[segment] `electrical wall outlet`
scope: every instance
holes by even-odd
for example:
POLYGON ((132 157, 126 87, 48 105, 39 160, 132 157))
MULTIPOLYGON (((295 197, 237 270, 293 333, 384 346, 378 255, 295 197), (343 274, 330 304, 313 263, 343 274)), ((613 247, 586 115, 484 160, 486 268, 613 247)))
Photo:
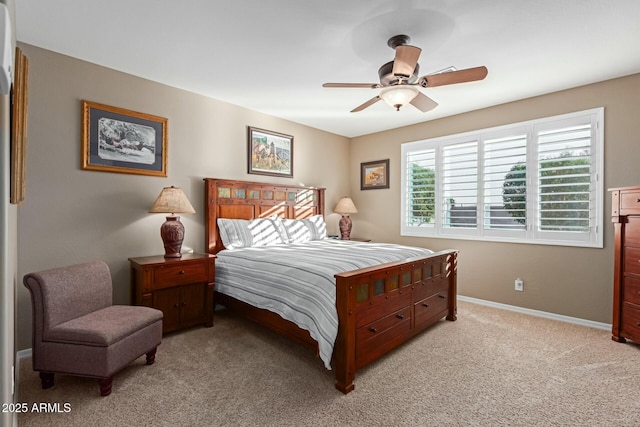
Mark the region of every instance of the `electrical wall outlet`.
POLYGON ((524 284, 522 279, 518 278, 515 281, 515 288, 514 286, 515 291, 524 291, 523 286, 524 284))

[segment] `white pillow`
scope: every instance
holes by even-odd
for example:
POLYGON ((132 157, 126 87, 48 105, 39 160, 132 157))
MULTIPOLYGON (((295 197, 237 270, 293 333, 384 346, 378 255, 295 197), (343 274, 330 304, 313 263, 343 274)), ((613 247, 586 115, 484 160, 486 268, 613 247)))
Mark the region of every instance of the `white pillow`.
POLYGON ((326 224, 322 215, 316 215, 309 218, 300 220, 287 219, 281 220, 287 235, 289 243, 301 243, 316 240, 321 240, 326 238, 326 224))
POLYGON ((263 218, 252 220, 229 219, 219 218, 217 221, 221 239, 226 249, 232 249, 244 247, 249 247, 262 246, 285 243, 285 239, 278 228, 274 219, 270 218, 263 218))

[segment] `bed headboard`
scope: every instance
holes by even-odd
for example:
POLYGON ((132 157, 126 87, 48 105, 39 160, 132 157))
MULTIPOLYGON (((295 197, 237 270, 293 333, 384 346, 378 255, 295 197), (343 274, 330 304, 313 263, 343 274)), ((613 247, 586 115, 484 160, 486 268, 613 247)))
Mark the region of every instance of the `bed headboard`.
POLYGON ((209 253, 215 254, 224 248, 218 232, 217 218, 242 219, 254 219, 276 215, 282 218, 295 219, 303 219, 318 214, 324 215, 324 188, 275 184, 223 179, 205 178, 205 221, 206 247, 209 253))

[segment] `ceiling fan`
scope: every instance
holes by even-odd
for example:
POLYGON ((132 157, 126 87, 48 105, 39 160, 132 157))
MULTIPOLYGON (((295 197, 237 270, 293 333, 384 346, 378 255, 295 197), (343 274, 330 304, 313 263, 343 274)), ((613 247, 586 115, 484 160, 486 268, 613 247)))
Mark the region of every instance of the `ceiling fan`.
POLYGON ((418 77, 419 69, 418 60, 421 52, 420 48, 409 45, 410 37, 406 35, 397 35, 389 39, 387 45, 396 51, 394 60, 382 65, 378 71, 380 83, 325 83, 322 87, 333 88, 361 88, 382 89, 379 94, 353 109, 351 112, 359 112, 381 100, 398 110, 408 102, 422 112, 430 111, 438 105, 435 101, 425 95, 419 90, 418 86, 426 88, 481 80, 485 78, 488 72, 487 68, 483 66, 459 70, 451 67, 436 73, 418 77))

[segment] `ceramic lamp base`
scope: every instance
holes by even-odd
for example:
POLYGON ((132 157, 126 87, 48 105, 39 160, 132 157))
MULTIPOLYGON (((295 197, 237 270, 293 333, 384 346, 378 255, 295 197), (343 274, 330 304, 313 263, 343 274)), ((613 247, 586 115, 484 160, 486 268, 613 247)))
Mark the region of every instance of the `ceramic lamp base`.
POLYGON ((341 239, 344 240, 350 240, 350 234, 352 227, 352 222, 349 216, 347 215, 342 215, 342 216, 339 222, 339 226, 341 234, 341 239))
POLYGON ((164 244, 165 252, 164 258, 179 258, 182 256, 181 252, 181 248, 184 237, 184 227, 178 216, 172 215, 174 216, 167 216, 166 221, 161 227, 160 233, 164 244))

